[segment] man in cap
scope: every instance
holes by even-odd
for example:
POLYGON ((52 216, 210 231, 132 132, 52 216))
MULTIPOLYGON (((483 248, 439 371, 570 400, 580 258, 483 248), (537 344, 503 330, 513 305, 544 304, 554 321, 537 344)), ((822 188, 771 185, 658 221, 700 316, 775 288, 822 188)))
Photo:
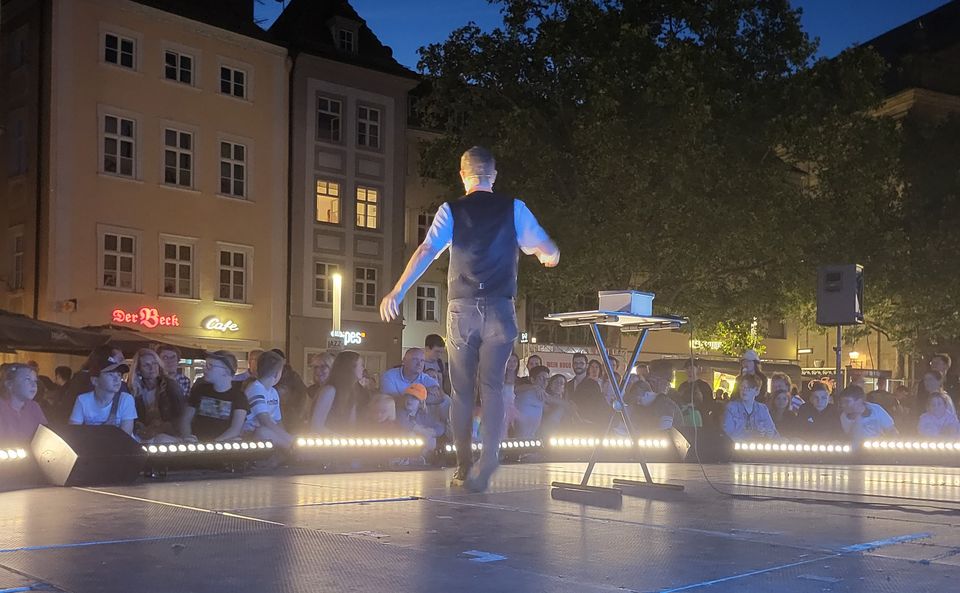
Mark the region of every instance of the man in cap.
POLYGON ((442 252, 449 247, 447 336, 449 364, 453 395, 451 417, 458 458, 458 468, 451 483, 477 491, 484 491, 499 463, 498 454, 504 416, 503 389, 506 363, 518 334, 515 305, 519 251, 536 256, 543 265, 554 268, 559 262, 560 251, 522 201, 493 191, 497 175, 495 159, 487 149, 475 145, 462 155, 459 169, 466 195, 441 205, 423 242, 414 253, 392 291, 385 296, 380 305, 381 317, 387 322, 400 316, 399 305, 409 290, 442 252), (478 390, 483 410, 482 453, 477 467, 472 469, 471 436, 472 410, 478 390))

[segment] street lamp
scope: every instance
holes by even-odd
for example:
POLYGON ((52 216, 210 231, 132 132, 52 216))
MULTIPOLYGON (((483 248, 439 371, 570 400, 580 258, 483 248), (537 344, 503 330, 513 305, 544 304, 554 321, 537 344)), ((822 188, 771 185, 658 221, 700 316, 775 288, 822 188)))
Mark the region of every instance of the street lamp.
POLYGON ((339 335, 341 328, 342 302, 342 276, 339 272, 332 275, 333 288, 332 309, 333 309, 332 328, 332 332, 337 332, 333 335, 339 335))

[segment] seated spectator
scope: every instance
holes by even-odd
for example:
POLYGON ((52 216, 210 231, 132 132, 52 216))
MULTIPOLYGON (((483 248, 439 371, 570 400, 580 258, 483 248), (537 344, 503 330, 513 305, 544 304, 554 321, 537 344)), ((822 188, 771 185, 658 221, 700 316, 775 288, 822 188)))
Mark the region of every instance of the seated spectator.
POLYGON ((424 374, 441 384, 441 389, 439 392, 439 399, 432 397, 429 391, 425 404, 428 411, 435 420, 444 424, 448 425, 450 421, 450 408, 452 404, 452 397, 442 389, 441 374, 436 369, 425 369, 424 374))
POLYGON ((628 410, 631 423, 637 434, 642 435, 649 435, 661 431, 668 430, 681 424, 681 414, 679 406, 665 394, 656 392, 651 384, 645 380, 639 380, 635 384, 628 398, 628 410))
POLYGON ((936 370, 928 369, 923 375, 921 381, 918 386, 912 408, 915 423, 919 421, 919 417, 927 410, 928 401, 931 395, 943 391, 943 374, 936 370))
POLYGON ((574 405, 565 398, 565 388, 567 379, 564 375, 559 373, 550 377, 546 385, 543 418, 541 424, 540 435, 556 434, 560 427, 569 422, 574 412, 574 405))
POLYGON ((839 412, 837 406, 830 403, 830 387, 825 383, 818 381, 811 381, 809 389, 808 401, 801 406, 797 415, 797 436, 809 441, 829 441, 839 438, 843 435, 839 418, 839 412))
POLYGON ((176 442, 179 433, 184 399, 177 380, 161 372, 161 360, 156 351, 145 348, 139 350, 133 358, 131 375, 129 379, 130 388, 136 404, 138 420, 135 424, 135 434, 142 443, 161 443, 176 442))
POLYGON ((247 370, 236 375, 233 380, 238 382, 245 383, 248 379, 257 377, 257 361, 259 357, 264 351, 260 349, 253 349, 248 352, 246 360, 247 360, 247 370))
MULTIPOLYGON (((62 395, 57 402, 52 414, 48 414, 48 418, 53 425, 60 425, 67 424, 79 394, 90 392, 92 383, 89 368, 95 358, 108 358, 115 363, 123 363, 125 359, 124 353, 113 345, 100 345, 93 350, 78 372, 73 374, 71 378, 62 390, 62 395)), ((126 382, 121 382, 121 391, 130 393, 130 389, 126 382)))
POLYGON ((414 383, 407 390, 403 397, 403 406, 402 413, 398 414, 396 421, 398 426, 406 433, 422 437, 425 442, 424 452, 430 453, 436 449, 437 439, 445 433, 445 426, 431 418, 423 404, 427 396, 426 388, 419 384, 414 383))
POLYGON ((306 430, 311 430, 313 414, 319 393, 329 380, 331 367, 334 359, 333 355, 325 354, 311 357, 310 364, 312 383, 307 389, 307 401, 305 402, 304 413, 307 425, 306 430))
POLYGON ((427 388, 429 401, 436 402, 442 399, 440 386, 439 382, 431 378, 424 373, 424 351, 419 348, 409 348, 404 355, 401 366, 389 369, 381 376, 381 392, 394 397, 398 403, 398 411, 402 405, 402 397, 409 385, 416 383, 423 385, 427 388))
POLYGON ((711 386, 700 378, 702 367, 693 360, 687 360, 684 364, 684 368, 687 378, 674 392, 675 401, 680 406, 682 414, 682 426, 693 426, 702 427, 705 423, 708 427, 717 428, 721 422, 722 408, 715 400, 711 386))
POLYGON ((761 384, 764 380, 757 375, 748 373, 741 376, 735 389, 740 395, 729 402, 724 412, 723 430, 731 440, 776 439, 780 437, 767 406, 755 400, 761 394, 761 384))
POLYGON ((438 381, 443 392, 448 394, 451 393, 451 384, 448 369, 444 362, 443 357, 446 353, 445 346, 445 342, 442 337, 436 334, 430 334, 426 336, 424 344, 424 371, 431 369, 437 371, 438 381))
POLYGON ((799 431, 797 414, 791 408, 791 400, 793 396, 790 391, 780 390, 774 390, 770 400, 770 413, 779 434, 786 437, 793 437, 798 436, 799 431))
POLYGON ((243 389, 251 410, 245 421, 243 432, 257 439, 271 441, 277 446, 289 450, 293 444, 293 437, 284 429, 279 395, 275 387, 281 378, 285 361, 281 356, 271 351, 261 353, 257 359, 257 376, 244 382, 243 389))
POLYGON ((190 378, 184 372, 180 365, 182 357, 180 350, 174 346, 166 344, 161 344, 156 348, 156 352, 162 364, 162 371, 166 378, 176 382, 183 402, 190 390, 191 386, 190 378))
POLYGON ((28 366, 20 363, 12 363, 5 366, 0 377, 0 445, 26 445, 30 443, 38 427, 47 424, 47 420, 39 405, 34 399, 37 394, 38 377, 35 371, 28 366))
POLYGON ((518 412, 518 417, 515 426, 515 438, 524 439, 531 439, 536 438, 541 426, 547 395, 546 389, 550 376, 549 368, 541 365, 530 369, 527 383, 516 385, 516 398, 515 402, 518 412))
POLYGON ((250 409, 248 401, 241 384, 232 380, 237 371, 237 358, 228 351, 220 350, 207 354, 202 379, 195 382, 188 399, 187 405, 181 419, 181 434, 189 438, 204 442, 238 440, 242 435, 245 421, 250 409))
POLYGON ((109 353, 109 349, 95 352, 88 361, 86 373, 94 390, 78 395, 69 419, 70 425, 112 425, 120 428, 129 435, 134 436, 134 426, 137 416, 136 404, 132 395, 124 390, 123 374, 129 372, 129 367, 122 362, 115 362, 115 356, 109 353))
MULTIPOLYGON (((53 423, 52 419, 59 407, 61 407, 60 401, 65 395, 65 386, 70 380, 73 374, 71 369, 66 366, 59 366, 55 368, 52 386, 41 393, 39 386, 37 395, 34 399, 39 405, 43 411, 46 417, 51 419, 51 423, 53 423)), ((57 424, 64 424, 66 420, 66 416, 58 420, 57 424)))
POLYGON ((866 401, 864 392, 859 386, 851 385, 842 390, 837 396, 841 413, 840 419, 843 432, 855 441, 859 441, 863 439, 897 435, 898 433, 892 418, 881 406, 866 401))
POLYGON ((335 359, 331 370, 329 382, 319 391, 311 418, 311 431, 315 433, 335 432, 341 434, 349 434, 355 431, 359 415, 371 400, 370 393, 364 389, 360 383, 364 370, 363 359, 354 351, 342 351, 335 359))
MULTIPOLYGON (((771 400, 771 395, 781 391, 793 394, 793 386, 792 381, 786 373, 778 372, 774 372, 770 378, 770 389, 766 401, 761 402, 764 403, 770 408, 771 400)), ((797 409, 803 403, 802 401, 796 405, 797 409)))
POLYGON ((284 359, 284 364, 280 380, 275 387, 280 397, 282 417, 287 431, 294 434, 302 432, 308 423, 307 416, 307 387, 299 374, 291 367, 281 349, 272 350, 284 359))
POLYGON ((515 402, 516 398, 516 393, 515 389, 518 378, 519 364, 519 356, 515 353, 511 353, 506 364, 504 381, 502 393, 503 400, 504 420, 502 427, 501 439, 507 438, 509 430, 513 427, 517 420, 519 415, 515 402))
POLYGON ((356 423, 360 425, 360 430, 366 433, 375 434, 379 436, 387 436, 404 434, 397 422, 397 411, 394 397, 386 394, 377 394, 370 397, 369 403, 360 410, 356 423))
POLYGON ((531 375, 532 369, 542 365, 542 359, 539 355, 533 354, 528 357, 525 365, 526 371, 526 375, 518 378, 517 384, 529 384, 531 381, 531 375))
POLYGON ((960 436, 960 423, 952 399, 944 392, 939 392, 931 395, 928 400, 927 411, 920 416, 918 424, 918 433, 925 437, 953 437, 960 436))

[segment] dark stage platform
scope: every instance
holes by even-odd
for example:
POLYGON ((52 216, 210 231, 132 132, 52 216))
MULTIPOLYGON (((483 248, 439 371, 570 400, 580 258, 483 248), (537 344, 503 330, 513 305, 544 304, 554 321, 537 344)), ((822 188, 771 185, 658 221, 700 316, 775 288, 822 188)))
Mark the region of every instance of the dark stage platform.
MULTIPOLYGON (((474 495, 447 487, 452 470, 314 475, 287 475, 175 479, 126 487, 38 489, 0 493, 0 591, 59 590, 77 593, 270 592, 404 593, 685 591, 792 592, 953 592, 960 588, 960 469, 923 467, 759 465, 739 464, 707 466, 705 472, 720 490, 756 496, 734 499, 711 490, 697 465, 653 464, 654 479, 685 485, 685 492, 658 492, 655 499, 626 497, 618 511, 551 500, 550 482, 578 480, 584 465, 555 463, 502 466, 487 494, 474 495)), ((600 464, 591 483, 608 486, 614 477, 642 479, 636 465, 600 464)))

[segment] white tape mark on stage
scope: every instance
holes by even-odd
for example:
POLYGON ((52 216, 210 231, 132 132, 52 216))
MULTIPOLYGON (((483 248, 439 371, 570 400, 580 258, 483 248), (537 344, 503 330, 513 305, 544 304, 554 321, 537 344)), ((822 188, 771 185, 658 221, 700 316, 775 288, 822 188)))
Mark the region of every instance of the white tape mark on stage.
POLYGON ((220 511, 161 501, 126 495, 94 489, 81 487, 74 487, 74 489, 87 492, 154 504, 187 510, 246 520, 278 526, 285 526, 285 524, 279 522, 271 521, 224 511, 220 511))
POLYGON ((837 553, 819 556, 813 558, 795 562, 720 578, 668 589, 662 589, 659 593, 673 593, 707 587, 717 584, 805 565, 836 558, 859 552, 874 550, 882 547, 931 537, 932 533, 916 533, 844 547, 837 553))
POLYGON ((486 563, 506 560, 508 557, 492 553, 476 550, 471 550, 463 552, 464 555, 473 556, 470 560, 471 562, 486 563))

